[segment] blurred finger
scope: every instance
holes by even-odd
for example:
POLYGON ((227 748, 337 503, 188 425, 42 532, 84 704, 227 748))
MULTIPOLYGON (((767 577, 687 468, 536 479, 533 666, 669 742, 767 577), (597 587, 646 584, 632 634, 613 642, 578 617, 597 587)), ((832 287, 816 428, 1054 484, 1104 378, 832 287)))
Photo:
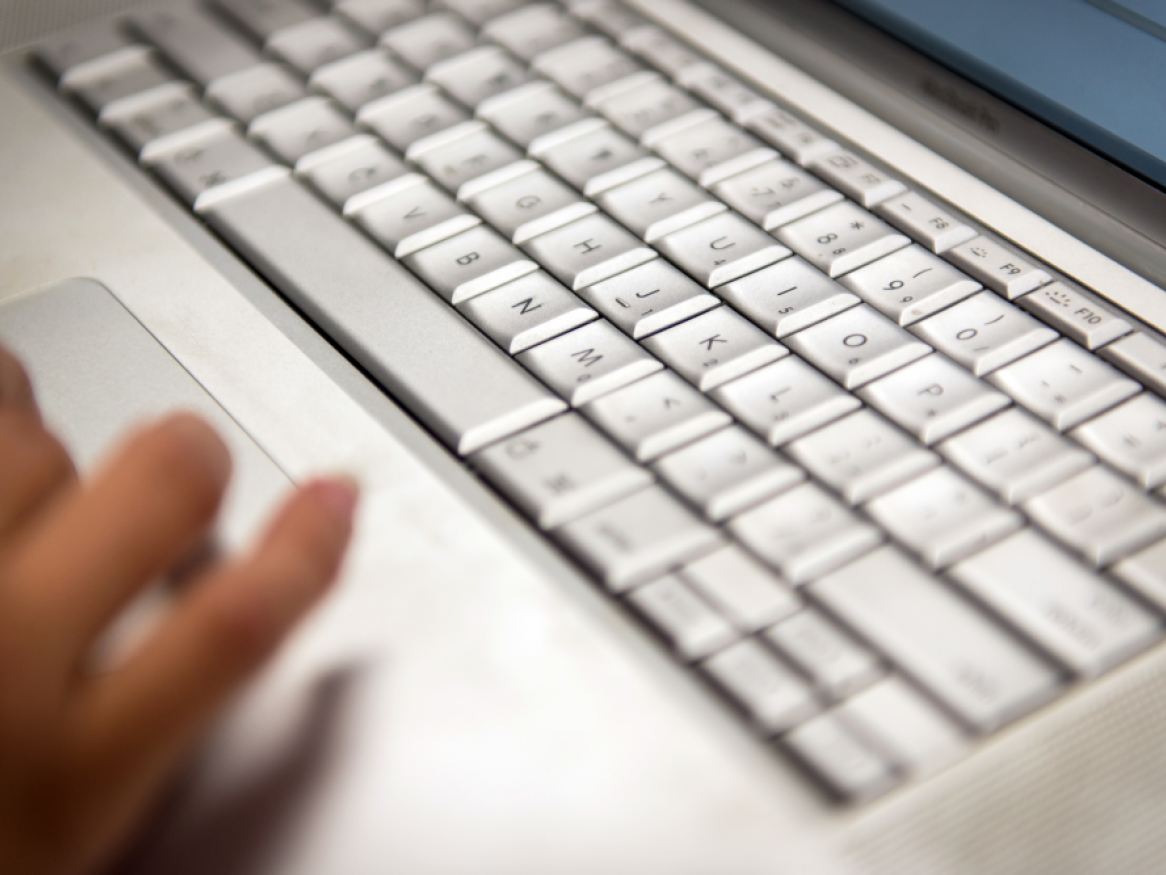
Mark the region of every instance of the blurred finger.
POLYGON ((79 762, 93 787, 102 787, 110 775, 136 775, 145 787, 161 779, 232 693, 253 673, 326 589, 335 576, 351 531, 351 518, 356 497, 355 489, 344 481, 319 481, 304 488, 286 504, 251 557, 215 570, 193 588, 171 618, 156 630, 121 669, 91 681, 81 697, 76 721, 79 762))
POLYGON ((13 534, 17 529, 33 523, 51 500, 76 482, 76 474, 69 456, 58 440, 45 429, 39 418, 22 406, 0 407, 0 539, 13 534))
POLYGON ((89 484, 51 511, 14 557, 9 569, 9 596, 20 605, 23 620, 41 633, 41 640, 70 664, 79 658, 98 633, 135 592, 176 563, 200 540, 218 507, 230 473, 230 457, 221 440, 205 422, 189 414, 178 414, 138 433, 123 446, 89 484))
POLYGON ((39 419, 39 413, 35 400, 31 382, 23 366, 17 358, 4 348, 0 346, 0 408, 10 407, 30 412, 39 419))

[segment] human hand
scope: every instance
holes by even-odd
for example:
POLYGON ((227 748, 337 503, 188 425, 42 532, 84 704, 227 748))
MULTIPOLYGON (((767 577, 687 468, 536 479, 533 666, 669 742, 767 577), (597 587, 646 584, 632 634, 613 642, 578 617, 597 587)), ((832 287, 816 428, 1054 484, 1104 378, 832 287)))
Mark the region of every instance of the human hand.
POLYGON ((130 834, 207 724, 232 694, 263 662, 334 578, 350 534, 356 490, 344 480, 317 480, 297 492, 279 512, 250 554, 201 568, 172 611, 123 662, 105 673, 85 670, 95 640, 133 596, 188 555, 200 543, 216 513, 231 471, 225 445, 203 421, 189 414, 173 415, 132 435, 88 482, 80 483, 64 448, 43 426, 24 370, 0 347, 0 871, 8 875, 81 875, 108 861, 130 834))

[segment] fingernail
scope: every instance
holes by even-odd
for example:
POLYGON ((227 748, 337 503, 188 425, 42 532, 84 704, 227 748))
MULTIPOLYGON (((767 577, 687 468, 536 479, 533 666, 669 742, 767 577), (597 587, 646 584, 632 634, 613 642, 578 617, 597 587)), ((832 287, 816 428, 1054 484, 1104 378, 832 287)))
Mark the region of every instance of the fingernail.
POLYGON ((339 520, 347 524, 351 523, 359 496, 359 485, 351 478, 343 475, 319 480, 312 483, 309 487, 323 505, 339 520))

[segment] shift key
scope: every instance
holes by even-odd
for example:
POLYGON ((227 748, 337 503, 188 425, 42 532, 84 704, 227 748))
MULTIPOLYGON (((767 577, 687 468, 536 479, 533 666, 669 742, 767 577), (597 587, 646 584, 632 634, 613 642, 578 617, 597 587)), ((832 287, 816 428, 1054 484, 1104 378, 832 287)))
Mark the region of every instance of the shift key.
POLYGON ((1054 697, 1062 675, 948 586, 932 578, 895 549, 886 546, 808 586, 809 592, 931 693, 976 732, 988 733, 1016 719, 1054 697))

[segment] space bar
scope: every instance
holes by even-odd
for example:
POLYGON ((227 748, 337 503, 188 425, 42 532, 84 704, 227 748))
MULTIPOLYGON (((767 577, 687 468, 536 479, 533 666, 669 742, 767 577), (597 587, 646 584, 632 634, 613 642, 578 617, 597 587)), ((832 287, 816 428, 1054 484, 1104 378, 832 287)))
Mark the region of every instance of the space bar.
POLYGON ((219 199, 202 211, 204 218, 262 275, 308 316, 324 333, 365 368, 397 400, 459 454, 465 455, 566 409, 564 404, 378 247, 290 177, 284 177, 219 199))

